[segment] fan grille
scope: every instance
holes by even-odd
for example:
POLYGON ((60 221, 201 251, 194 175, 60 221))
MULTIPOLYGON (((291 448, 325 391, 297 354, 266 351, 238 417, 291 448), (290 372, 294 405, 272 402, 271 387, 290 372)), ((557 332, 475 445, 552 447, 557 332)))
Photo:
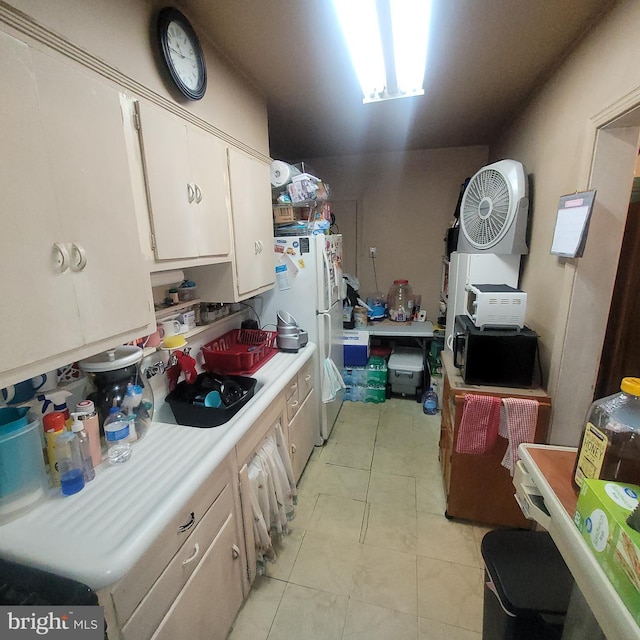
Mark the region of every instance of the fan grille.
POLYGON ((487 248, 496 244, 504 235, 509 227, 513 213, 510 209, 510 202, 511 196, 508 183, 500 172, 490 169, 486 169, 475 176, 468 186, 465 194, 460 219, 465 234, 472 245, 478 248, 487 248))

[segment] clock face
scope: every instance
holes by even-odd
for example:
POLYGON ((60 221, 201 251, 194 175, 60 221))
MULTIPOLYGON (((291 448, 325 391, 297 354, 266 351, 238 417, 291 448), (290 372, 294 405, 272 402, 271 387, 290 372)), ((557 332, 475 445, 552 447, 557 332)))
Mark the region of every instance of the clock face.
POLYGON ((173 81, 183 94, 190 99, 195 100, 202 98, 206 88, 206 69, 202 52, 196 34, 187 20, 180 12, 172 8, 166 8, 160 12, 158 20, 158 34, 164 59, 173 81))

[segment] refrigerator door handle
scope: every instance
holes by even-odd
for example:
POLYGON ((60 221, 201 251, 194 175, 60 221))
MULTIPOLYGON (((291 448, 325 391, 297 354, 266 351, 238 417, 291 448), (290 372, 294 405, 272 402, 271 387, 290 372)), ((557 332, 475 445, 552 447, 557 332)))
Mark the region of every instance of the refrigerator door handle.
POLYGON ((324 323, 327 329, 325 335, 325 343, 322 345, 318 345, 322 350, 320 354, 321 358, 325 358, 330 357, 331 354, 332 336, 331 317, 329 312, 325 311, 319 311, 318 314, 320 321, 324 323))
POLYGON ((319 313, 327 314, 330 310, 332 299, 332 289, 330 267, 329 257, 324 246, 322 248, 322 260, 325 282, 325 286, 321 288, 322 290, 322 300, 320 305, 319 313))

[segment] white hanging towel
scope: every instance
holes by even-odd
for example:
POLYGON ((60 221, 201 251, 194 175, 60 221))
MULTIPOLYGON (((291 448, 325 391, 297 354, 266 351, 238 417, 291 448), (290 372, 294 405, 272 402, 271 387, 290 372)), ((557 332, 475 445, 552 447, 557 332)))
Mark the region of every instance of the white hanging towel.
POLYGON ((330 357, 326 357, 324 363, 324 368, 322 384, 322 399, 323 403, 329 403, 336 399, 337 394, 341 388, 345 390, 346 386, 341 374, 334 362, 330 357))

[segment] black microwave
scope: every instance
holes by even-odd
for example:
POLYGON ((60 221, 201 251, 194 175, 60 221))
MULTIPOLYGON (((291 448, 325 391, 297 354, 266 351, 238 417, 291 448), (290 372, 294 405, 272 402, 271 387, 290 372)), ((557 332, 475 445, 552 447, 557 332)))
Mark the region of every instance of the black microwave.
POLYGON ((531 387, 533 380, 537 350, 537 334, 525 326, 521 329, 481 329, 475 326, 467 315, 460 315, 455 318, 453 338, 453 347, 454 365, 461 370, 461 374, 466 384, 490 385, 516 387, 531 387))

